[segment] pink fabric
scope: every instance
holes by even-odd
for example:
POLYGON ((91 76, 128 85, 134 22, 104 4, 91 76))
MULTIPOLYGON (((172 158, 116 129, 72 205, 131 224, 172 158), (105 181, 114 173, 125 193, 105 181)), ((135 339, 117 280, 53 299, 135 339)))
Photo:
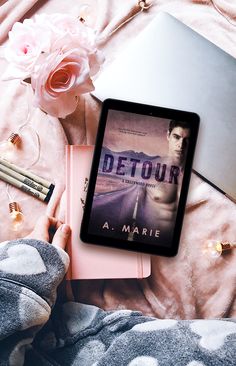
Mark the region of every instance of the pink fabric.
MULTIPOLYGON (((152 276, 145 280, 84 281, 73 285, 76 298, 87 303, 93 303, 106 309, 123 308, 138 309, 147 314, 161 317, 187 318, 236 317, 235 292, 236 268, 236 251, 224 255, 217 261, 210 261, 201 255, 201 244, 208 238, 236 240, 235 220, 236 216, 235 204, 230 201, 194 175, 192 175, 192 180, 178 257, 172 259, 156 257, 152 258, 152 276)), ((7 211, 8 199, 5 183, 0 182, 1 217, 0 228, 0 241, 26 235, 32 228, 40 213, 57 214, 60 218, 64 217, 64 201, 60 199, 64 189, 64 147, 65 143, 94 143, 100 109, 100 104, 90 94, 80 98, 77 110, 63 121, 48 116, 39 110, 32 110, 31 125, 34 130, 28 125, 22 132, 23 142, 14 161, 28 168, 37 157, 37 133, 40 140, 40 157, 37 163, 29 169, 56 183, 56 189, 48 206, 11 187, 9 191, 12 197, 19 202, 26 219, 26 224, 19 234, 12 232, 7 211)), ((118 26, 127 20, 127 13, 131 16, 137 13, 137 0, 86 0, 92 7, 92 15, 90 21, 97 28, 100 35, 101 45, 106 57, 105 68, 116 56, 155 16, 161 10, 169 12, 235 57, 236 57, 235 27, 230 23, 235 23, 236 8, 231 0, 214 0, 214 6, 211 0, 154 0, 151 9, 135 16, 110 37, 111 32, 118 26), (222 14, 217 13, 216 7, 222 14)), ((23 0, 19 3, 15 0, 11 2, 0 2, 1 36, 2 41, 14 21, 21 19, 28 10, 27 16, 33 16, 35 12, 42 13, 64 12, 70 14, 79 14, 79 7, 85 3, 81 0, 76 3, 72 0, 29 1, 23 0), (16 5, 10 8, 10 3, 16 5)), ((22 124, 28 115, 27 99, 30 107, 30 96, 25 87, 14 81, 8 82, 0 82, 1 141, 22 124)), ((6 68, 5 60, 0 60, 0 67, 2 71, 6 68)))
POLYGON ((34 4, 38 2, 38 0, 25 0, 21 1, 17 0, 12 0, 10 1, 1 1, 0 4, 1 5, 0 10, 0 43, 4 41, 7 37, 8 32, 10 31, 14 22, 18 21, 26 14, 28 10, 32 8, 34 4))

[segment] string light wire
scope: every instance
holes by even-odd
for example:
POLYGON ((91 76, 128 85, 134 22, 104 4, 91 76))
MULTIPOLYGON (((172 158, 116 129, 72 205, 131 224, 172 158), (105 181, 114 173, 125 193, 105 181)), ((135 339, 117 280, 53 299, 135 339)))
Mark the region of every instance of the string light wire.
MULTIPOLYGON (((37 164, 40 159, 41 153, 41 147, 40 138, 38 133, 33 127, 31 124, 31 115, 32 111, 29 105, 30 96, 30 92, 31 88, 29 84, 23 81, 21 81, 21 85, 22 85, 26 86, 27 94, 27 102, 28 100, 27 107, 27 115, 25 121, 19 126, 17 130, 17 134, 22 134, 22 132, 25 128, 29 128, 33 133, 34 134, 36 143, 35 142, 36 148, 36 156, 32 163, 25 169, 27 169, 31 168, 35 165, 37 164)), ((10 186, 7 182, 6 185, 6 192, 9 202, 9 203, 14 201, 14 200, 10 192, 10 186)))
POLYGON ((233 23, 230 18, 225 15, 217 5, 216 5, 214 0, 210 0, 210 2, 218 13, 226 19, 231 25, 236 26, 236 22, 233 23))

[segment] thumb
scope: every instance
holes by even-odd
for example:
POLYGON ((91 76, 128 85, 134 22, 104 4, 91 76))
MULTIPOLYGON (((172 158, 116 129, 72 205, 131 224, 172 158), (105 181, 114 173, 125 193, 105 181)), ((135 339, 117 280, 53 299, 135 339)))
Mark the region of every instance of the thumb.
POLYGON ((71 231, 69 226, 65 224, 62 224, 57 230, 54 235, 52 242, 52 244, 59 247, 63 249, 65 249, 67 242, 70 236, 70 233, 71 231))

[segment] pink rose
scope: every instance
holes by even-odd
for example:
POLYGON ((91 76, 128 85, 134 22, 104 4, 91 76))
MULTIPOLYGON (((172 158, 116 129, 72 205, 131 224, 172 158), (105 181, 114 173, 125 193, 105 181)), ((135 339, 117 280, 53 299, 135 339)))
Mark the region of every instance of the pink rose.
POLYGON ((74 34, 72 33, 77 33, 78 24, 81 23, 78 18, 66 14, 56 13, 51 14, 47 14, 43 13, 45 14, 35 15, 34 19, 35 25, 36 26, 43 26, 50 29, 54 32, 64 34, 68 32, 74 34))
POLYGON ((43 63, 39 64, 36 72, 32 74, 31 83, 34 90, 35 96, 34 102, 36 106, 53 116, 64 118, 75 110, 79 95, 92 91, 94 88, 90 76, 91 70, 90 63, 92 63, 93 68, 97 69, 99 66, 99 61, 93 53, 91 56, 91 61, 88 54, 82 49, 72 49, 64 53, 56 52, 51 54, 45 59, 43 63))
POLYGON ((38 58, 42 52, 48 52, 51 41, 51 32, 46 29, 42 27, 35 27, 33 21, 29 19, 25 19, 23 23, 16 22, 13 27, 9 34, 9 42, 5 50, 5 57, 9 64, 8 69, 2 77, 3 80, 9 80, 17 78, 24 79, 30 77, 31 73, 38 58))
POLYGON ((39 107, 44 111, 54 116, 63 118, 74 111, 76 107, 79 95, 92 91, 94 89, 91 77, 98 72, 100 65, 104 60, 101 52, 97 50, 96 41, 96 35, 94 30, 82 23, 77 18, 67 15, 61 14, 41 15, 36 15, 33 20, 27 19, 22 23, 15 23, 9 35, 9 43, 5 51, 5 56, 9 64, 8 68, 2 79, 6 80, 18 78, 30 82, 34 91, 34 102, 35 106, 39 107))
MULTIPOLYGON (((50 51, 53 52, 57 47, 57 42, 62 38, 66 38, 65 47, 69 39, 70 40, 73 41, 73 47, 77 47, 84 48, 90 52, 96 47, 95 42, 96 35, 94 30, 79 21, 79 19, 69 15, 57 13, 48 15, 48 14, 35 15, 35 27, 45 27, 52 30, 51 46, 50 51)), ((71 49, 71 45, 66 47, 71 49)))

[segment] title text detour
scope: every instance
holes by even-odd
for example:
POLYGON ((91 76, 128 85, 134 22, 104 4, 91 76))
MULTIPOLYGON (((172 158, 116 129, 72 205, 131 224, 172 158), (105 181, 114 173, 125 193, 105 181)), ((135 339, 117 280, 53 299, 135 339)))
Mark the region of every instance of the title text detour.
POLYGON ((116 160, 113 155, 111 154, 104 154, 104 160, 102 170, 103 173, 110 173, 115 174, 119 176, 125 176, 136 177, 140 174, 141 178, 145 180, 149 179, 153 176, 156 181, 160 182, 164 181, 170 183, 178 184, 178 177, 180 173, 180 169, 178 166, 172 165, 168 168, 167 164, 163 164, 158 162, 155 163, 151 161, 146 160, 142 162, 138 159, 132 158, 128 158, 120 155, 116 160), (118 161, 114 163, 115 160, 118 161))

